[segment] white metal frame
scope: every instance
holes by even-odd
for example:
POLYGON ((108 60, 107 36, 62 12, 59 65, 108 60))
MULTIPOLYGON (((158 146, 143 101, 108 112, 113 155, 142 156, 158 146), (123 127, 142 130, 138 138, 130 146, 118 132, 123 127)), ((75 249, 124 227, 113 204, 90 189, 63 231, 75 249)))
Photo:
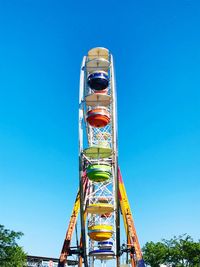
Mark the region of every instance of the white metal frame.
MULTIPOLYGON (((80 77, 79 109, 79 140, 80 184, 80 190, 81 188, 81 180, 86 166, 92 163, 107 162, 112 166, 112 175, 108 181, 96 183, 89 181, 89 188, 85 198, 85 202, 81 201, 81 211, 82 215, 81 224, 81 228, 85 227, 83 232, 85 236, 85 256, 90 259, 85 261, 85 267, 93 267, 95 262, 93 257, 89 257, 89 252, 97 246, 97 242, 90 239, 87 233, 87 227, 92 225, 97 224, 101 221, 101 216, 88 213, 86 222, 83 221, 83 214, 87 207, 88 203, 92 204, 97 203, 100 197, 104 197, 108 198, 108 203, 114 205, 114 211, 111 217, 104 218, 104 223, 113 226, 113 234, 112 239, 108 240, 113 242, 113 248, 115 252, 116 259, 116 266, 119 267, 118 253, 119 243, 119 236, 117 236, 119 232, 119 216, 118 193, 118 182, 117 175, 118 163, 117 159, 118 155, 117 146, 117 127, 116 104, 116 93, 114 72, 113 57, 109 52, 109 66, 108 71, 109 81, 108 94, 111 98, 110 104, 107 107, 111 117, 110 122, 106 127, 100 128, 91 127, 86 120, 87 111, 91 109, 90 106, 86 105, 85 97, 93 93, 87 84, 87 77, 89 73, 87 68, 88 58, 87 56, 84 57, 82 63, 80 77), (93 146, 100 146, 103 145, 112 148, 112 153, 110 158, 100 159, 90 159, 84 155, 84 149, 93 146)), ((103 259, 104 266, 106 266, 106 261, 103 259)))

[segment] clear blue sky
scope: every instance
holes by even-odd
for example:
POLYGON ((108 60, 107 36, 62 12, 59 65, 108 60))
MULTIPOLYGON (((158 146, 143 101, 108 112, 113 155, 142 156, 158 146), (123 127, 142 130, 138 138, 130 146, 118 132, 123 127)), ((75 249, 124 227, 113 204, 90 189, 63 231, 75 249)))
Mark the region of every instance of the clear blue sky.
POLYGON ((29 254, 52 256, 59 256, 78 185, 78 109, 79 75, 81 60, 90 48, 98 46, 107 47, 114 54, 118 96, 119 158, 141 245, 150 240, 156 241, 186 232, 196 239, 200 237, 199 223, 200 219, 200 76, 200 2, 191 0, 173 0, 107 1, 95 1, 7 0, 0 2, 0 182, 1 186, 0 201, 0 223, 7 227, 24 233, 21 243, 29 254))

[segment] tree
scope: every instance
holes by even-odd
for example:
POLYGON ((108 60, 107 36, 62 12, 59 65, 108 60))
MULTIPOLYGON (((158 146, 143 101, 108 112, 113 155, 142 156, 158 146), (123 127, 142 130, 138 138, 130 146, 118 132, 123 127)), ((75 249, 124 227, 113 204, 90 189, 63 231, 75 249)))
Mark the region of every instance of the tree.
POLYGON ((5 228, 3 225, 0 225, 0 267, 13 267, 13 266, 17 267, 21 267, 25 266, 26 262, 26 255, 21 247, 19 246, 18 245, 16 241, 17 240, 23 235, 21 232, 17 232, 6 229, 5 228))
POLYGON ((165 243, 160 242, 154 243, 151 241, 152 242, 147 242, 143 248, 143 253, 144 261, 149 265, 152 267, 158 267, 165 262, 168 256, 168 248, 165 243))
POLYGON ((147 242, 143 248, 143 253, 144 259, 147 264, 152 267, 158 267, 162 264, 171 267, 200 267, 200 241, 196 242, 187 234, 175 237, 169 240, 163 239, 162 242, 152 243, 154 242, 147 242))

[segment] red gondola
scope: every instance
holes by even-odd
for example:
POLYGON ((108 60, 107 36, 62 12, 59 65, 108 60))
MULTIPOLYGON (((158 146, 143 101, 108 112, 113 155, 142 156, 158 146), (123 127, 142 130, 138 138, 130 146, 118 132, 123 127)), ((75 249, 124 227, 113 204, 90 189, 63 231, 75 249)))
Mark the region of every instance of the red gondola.
POLYGON ((103 107, 99 107, 94 109, 93 109, 87 112, 87 115, 86 119, 89 124, 93 127, 102 128, 100 127, 105 127, 110 121, 110 115, 107 109, 108 108, 103 107))

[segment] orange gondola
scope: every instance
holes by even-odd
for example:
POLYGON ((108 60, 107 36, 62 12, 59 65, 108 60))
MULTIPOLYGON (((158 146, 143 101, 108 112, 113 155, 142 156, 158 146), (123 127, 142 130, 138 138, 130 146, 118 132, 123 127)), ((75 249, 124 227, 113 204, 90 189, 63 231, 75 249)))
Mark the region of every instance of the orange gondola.
POLYGON ((100 127, 105 127, 110 121, 110 115, 107 109, 108 108, 102 107, 97 107, 97 108, 90 110, 87 112, 87 116, 86 119, 89 124, 93 127, 102 128, 100 127))

